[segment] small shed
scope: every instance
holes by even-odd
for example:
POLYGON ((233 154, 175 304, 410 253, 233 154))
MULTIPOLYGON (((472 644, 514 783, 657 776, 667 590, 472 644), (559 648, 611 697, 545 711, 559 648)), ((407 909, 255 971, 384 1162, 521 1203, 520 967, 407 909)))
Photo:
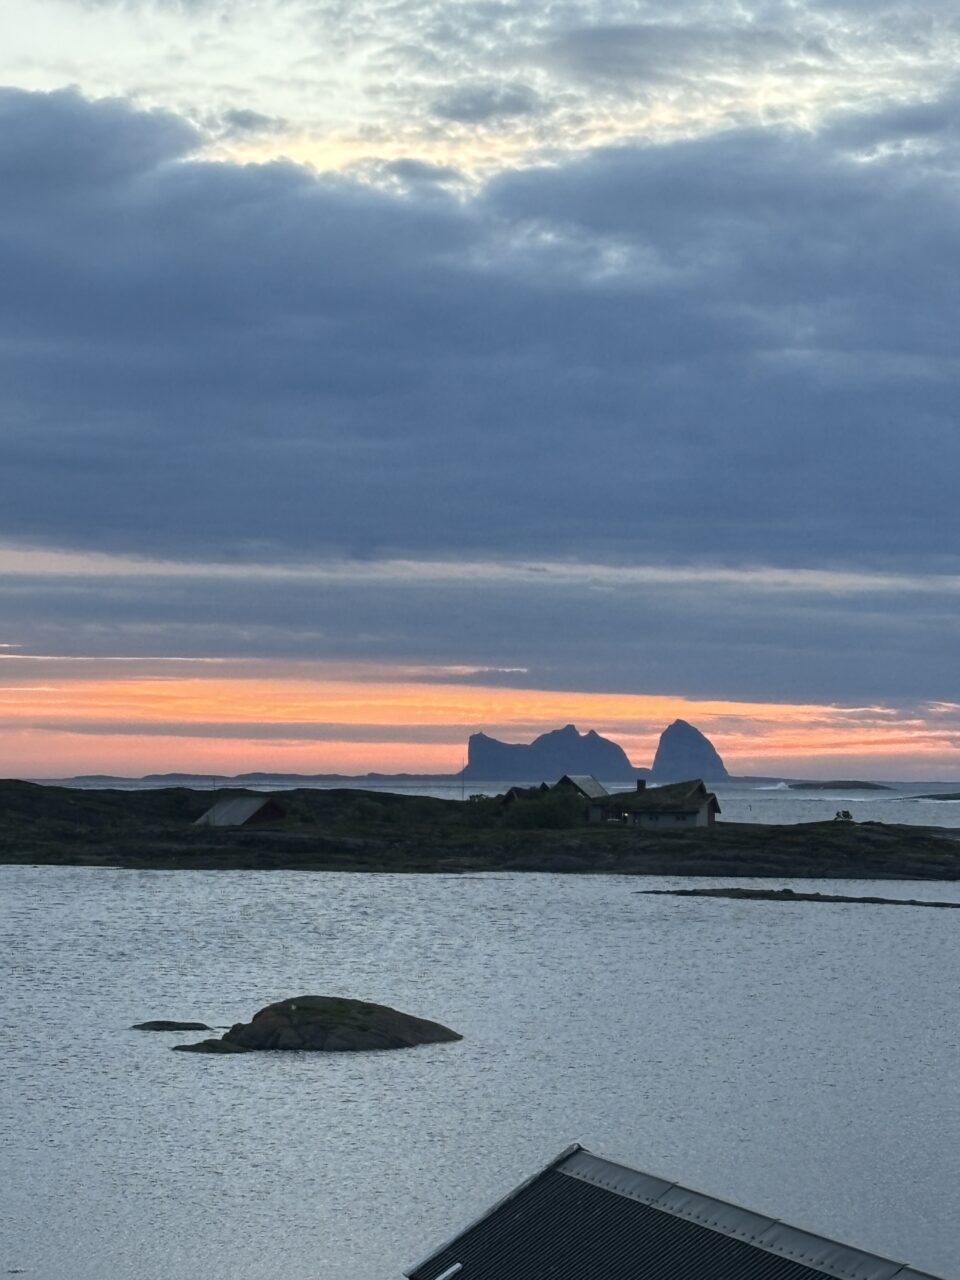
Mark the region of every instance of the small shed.
POLYGON ((196 821, 193 825, 219 827, 234 827, 263 824, 278 821, 286 815, 281 806, 270 796, 236 796, 220 799, 196 821))
POLYGON ((939 1280, 931 1274, 840 1243, 661 1178, 603 1159, 575 1144, 405 1275, 413 1280, 582 1280, 589 1276, 612 1280, 797 1280, 939 1280))
POLYGON ((626 825, 659 829, 712 826, 721 811, 716 795, 708 790, 701 779, 694 779, 647 789, 642 780, 637 782, 637 789, 632 792, 616 793, 591 801, 589 816, 591 822, 618 821, 626 825))

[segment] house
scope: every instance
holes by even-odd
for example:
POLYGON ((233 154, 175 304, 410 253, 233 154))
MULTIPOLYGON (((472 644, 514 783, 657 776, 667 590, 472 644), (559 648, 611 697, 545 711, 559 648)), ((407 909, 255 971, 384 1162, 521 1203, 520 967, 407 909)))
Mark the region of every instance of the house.
POLYGON ((270 796, 234 796, 219 800, 193 824, 199 826, 230 827, 254 825, 278 821, 285 816, 284 811, 270 796))
POLYGON ((593 775, 563 775, 557 782, 551 785, 543 781, 539 785, 523 786, 516 785, 509 788, 501 797, 501 805, 508 806, 519 801, 537 799, 551 792, 569 793, 585 800, 592 801, 609 796, 606 789, 593 775))
POLYGON ((564 790, 573 791, 589 801, 593 801, 609 796, 606 789, 593 775, 563 775, 553 786, 552 790, 564 790))
POLYGON ((504 807, 508 807, 518 801, 535 799, 550 789, 545 782, 538 785, 526 786, 516 785, 512 786, 500 796, 500 804, 504 807))
POLYGON ((405 1275, 411 1280, 585 1280, 796 1280, 938 1280, 929 1273, 874 1255, 595 1155, 575 1144, 405 1275))
POLYGON ((707 790, 702 780, 694 779, 647 789, 644 780, 638 780, 636 791, 617 793, 591 800, 588 818, 590 822, 619 822, 625 825, 670 831, 679 827, 695 827, 712 826, 721 810, 715 794, 707 790))

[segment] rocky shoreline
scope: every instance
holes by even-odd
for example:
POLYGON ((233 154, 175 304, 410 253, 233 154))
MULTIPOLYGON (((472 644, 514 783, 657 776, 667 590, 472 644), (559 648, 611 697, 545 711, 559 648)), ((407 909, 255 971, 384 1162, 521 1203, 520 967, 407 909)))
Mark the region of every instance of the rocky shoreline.
POLYGON ((793 903, 801 902, 907 906, 949 909, 960 909, 960 902, 881 897, 877 896, 857 896, 795 891, 789 888, 771 889, 761 889, 736 886, 707 888, 640 890, 643 895, 659 895, 722 898, 738 900, 793 903))
POLYGON ((596 874, 960 880, 960 830, 875 823, 822 822, 779 826, 719 822, 715 827, 661 833, 616 826, 570 826, 558 830, 512 828, 496 800, 472 803, 353 790, 297 790, 278 794, 285 813, 284 821, 260 827, 197 827, 193 823, 211 804, 211 794, 176 788, 150 792, 76 790, 0 781, 0 864, 94 866, 166 870, 291 870, 455 874, 503 871, 596 874))

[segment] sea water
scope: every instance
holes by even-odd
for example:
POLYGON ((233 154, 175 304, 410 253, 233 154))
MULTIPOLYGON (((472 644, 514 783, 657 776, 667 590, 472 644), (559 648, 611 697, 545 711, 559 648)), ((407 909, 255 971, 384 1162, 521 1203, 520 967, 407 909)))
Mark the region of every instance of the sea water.
MULTIPOLYGON (((903 906, 838 905, 643 896, 642 889, 692 884, 678 879, 531 875, 440 876, 131 870, 0 866, 0 1005, 0 1270, 41 1280, 350 1280, 394 1277, 574 1140, 601 1154, 947 1276, 960 1277, 959 911, 903 906), (306 993, 341 994, 384 1002, 459 1029, 463 1041, 389 1053, 207 1057, 170 1052, 170 1045, 200 1037, 130 1031, 131 1023, 157 1017, 197 1019, 223 1027, 275 999, 306 993)), ((795 888, 944 900, 960 898, 960 886, 933 883, 785 882, 795 888)))

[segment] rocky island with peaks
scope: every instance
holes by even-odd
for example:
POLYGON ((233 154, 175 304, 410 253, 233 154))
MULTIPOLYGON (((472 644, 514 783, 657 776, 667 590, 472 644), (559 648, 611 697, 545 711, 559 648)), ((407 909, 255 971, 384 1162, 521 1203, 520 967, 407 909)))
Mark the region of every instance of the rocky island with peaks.
POLYGON ((636 768, 618 745, 592 731, 581 734, 570 724, 527 745, 500 743, 484 734, 473 735, 465 773, 447 776, 479 787, 466 801, 356 787, 299 786, 286 774, 284 791, 249 790, 239 778, 212 795, 209 786, 170 786, 127 789, 0 781, 0 863, 105 866, 145 869, 276 869, 420 873, 539 872, 664 875, 960 880, 960 832, 954 829, 869 822, 815 822, 775 826, 718 821, 714 826, 646 827, 588 818, 595 805, 575 786, 553 786, 563 774, 590 774, 612 784, 657 785, 696 777, 708 784, 730 776, 707 737, 680 719, 664 730, 651 768, 636 768), (480 789, 486 781, 538 783, 523 802, 509 803, 510 795, 483 795, 480 789))
POLYGON ((542 734, 530 744, 504 743, 481 732, 469 737, 467 763, 460 777, 469 782, 504 781, 514 783, 553 779, 566 774, 589 775, 608 782, 631 782, 638 778, 660 783, 698 777, 709 782, 729 779, 729 775, 717 751, 704 734, 684 720, 677 719, 663 731, 651 768, 632 765, 622 747, 591 729, 582 735, 573 724, 542 734))
POLYGON ((503 781, 513 783, 555 779, 565 774, 591 775, 610 781, 632 782, 637 776, 647 776, 650 771, 638 769, 632 765, 622 747, 591 730, 581 735, 572 723, 563 728, 542 734, 529 744, 506 743, 480 732, 469 736, 467 763, 460 776, 470 782, 503 781))

